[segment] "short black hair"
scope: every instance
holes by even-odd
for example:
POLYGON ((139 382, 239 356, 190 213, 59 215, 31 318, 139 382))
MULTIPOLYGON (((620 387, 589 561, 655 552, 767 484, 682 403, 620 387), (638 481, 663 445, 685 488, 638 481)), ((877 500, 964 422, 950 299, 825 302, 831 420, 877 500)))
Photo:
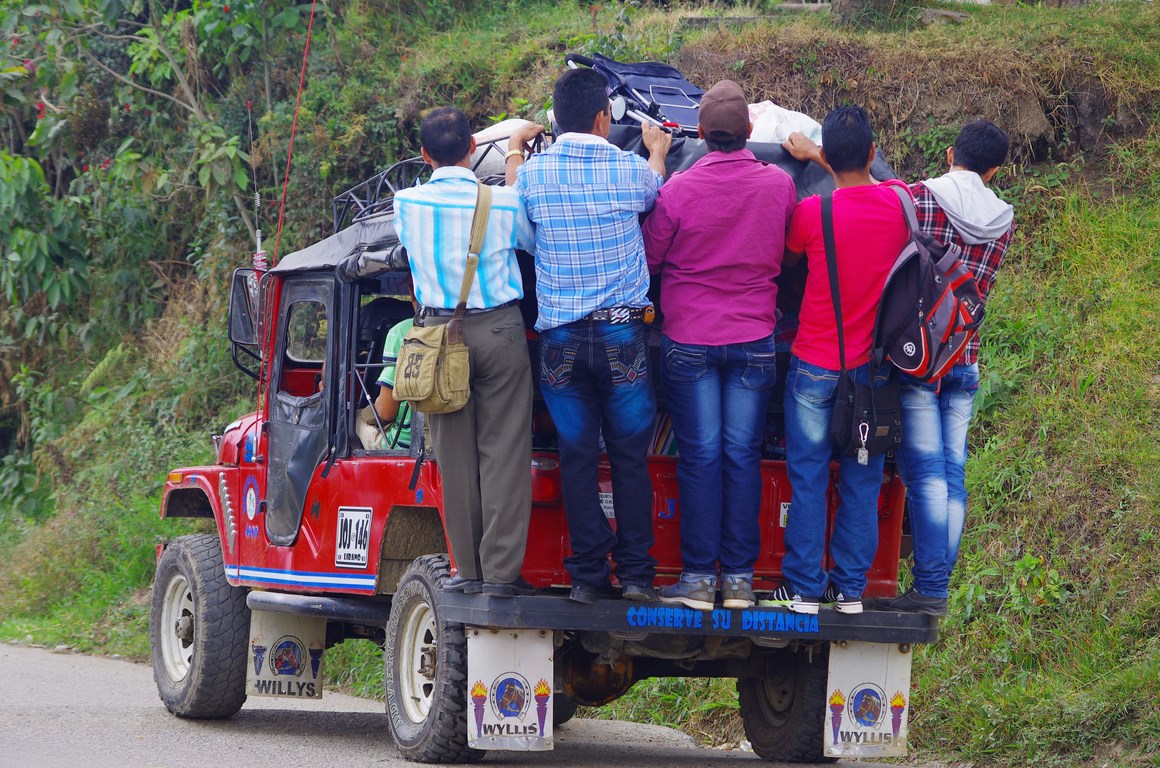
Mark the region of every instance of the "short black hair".
POLYGON ((825 118, 822 125, 822 144, 826 160, 834 172, 846 172, 864 169, 868 164, 873 143, 873 133, 869 119, 864 109, 857 105, 839 107, 831 111, 825 118))
POLYGON ((712 152, 722 152, 727 153, 740 150, 746 147, 748 137, 744 136, 735 136, 718 132, 706 135, 704 139, 707 149, 712 152))
POLYGON ((452 107, 443 107, 431 111, 423 121, 420 130, 420 143, 434 161, 442 165, 453 165, 463 160, 469 154, 472 135, 468 118, 459 110, 452 107))
POLYGON ((965 124, 954 141, 954 164, 976 173, 982 174, 1002 164, 1006 158, 1010 143, 1008 135, 988 120, 982 119, 965 124))
POLYGON ((553 95, 553 110, 555 120, 561 132, 590 132, 597 115, 610 109, 606 78, 597 71, 587 68, 580 68, 564 72, 556 82, 553 95))

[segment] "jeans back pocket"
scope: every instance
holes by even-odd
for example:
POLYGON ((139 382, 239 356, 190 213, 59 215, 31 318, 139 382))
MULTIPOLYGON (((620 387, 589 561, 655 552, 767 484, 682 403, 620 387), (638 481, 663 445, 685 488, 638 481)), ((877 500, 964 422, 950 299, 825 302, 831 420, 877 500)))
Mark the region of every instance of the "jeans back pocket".
POLYGON ((791 365, 790 375, 792 390, 795 397, 818 404, 823 404, 833 399, 837 387, 839 372, 826 369, 798 361, 791 365))
POLYGON ((685 344, 673 341, 667 337, 662 337, 662 361, 665 377, 671 381, 684 382, 696 381, 704 376, 707 370, 707 351, 703 345, 685 344))
POLYGON ((572 380, 573 371, 577 350, 577 345, 548 340, 545 336, 541 336, 540 345, 540 374, 542 383, 551 389, 558 390, 567 388, 572 380))

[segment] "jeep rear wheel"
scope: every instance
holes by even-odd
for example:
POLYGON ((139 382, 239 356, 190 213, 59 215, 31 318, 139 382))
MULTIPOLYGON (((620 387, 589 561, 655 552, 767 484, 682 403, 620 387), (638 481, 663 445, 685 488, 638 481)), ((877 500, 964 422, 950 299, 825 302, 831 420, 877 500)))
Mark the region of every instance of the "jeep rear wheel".
POLYGON ((823 716, 826 711, 827 653, 816 651, 812 654, 786 651, 781 652, 770 665, 771 674, 764 678, 739 678, 737 682, 740 709, 746 736, 752 745, 754 753, 766 760, 793 762, 819 762, 831 760, 823 757, 823 716))
POLYGON ((220 543, 216 534, 183 536, 170 543, 159 562, 152 592, 150 632, 154 677, 161 698, 168 710, 180 717, 213 719, 228 718, 237 712, 245 701, 246 663, 250 616, 246 601, 247 589, 231 587, 225 579, 220 543))
POLYGON ((557 691, 553 695, 553 725, 558 726, 562 725, 570 721, 576 715, 578 708, 577 702, 570 696, 565 693, 557 691))
POLYGON ((402 577, 392 603, 384 651, 384 679, 389 729, 400 753, 409 760, 431 763, 469 762, 481 759, 485 752, 467 747, 467 647, 463 626, 441 619, 436 597, 450 570, 446 555, 428 555, 415 560, 402 577))

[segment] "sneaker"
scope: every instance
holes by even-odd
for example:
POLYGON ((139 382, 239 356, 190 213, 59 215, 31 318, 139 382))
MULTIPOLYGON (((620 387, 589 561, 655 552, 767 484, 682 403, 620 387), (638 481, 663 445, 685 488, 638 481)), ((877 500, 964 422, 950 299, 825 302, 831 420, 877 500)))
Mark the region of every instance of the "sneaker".
POLYGON ((788 582, 784 581, 766 598, 758 602, 758 606, 787 608, 794 613, 816 615, 819 610, 819 598, 802 596, 795 591, 788 582))
POLYGON ((681 578, 675 584, 663 587, 659 590, 661 602, 679 603, 697 610, 713 610, 717 587, 717 581, 715 576, 695 576, 682 574, 681 578))
POLYGON ((821 599, 821 604, 830 607, 834 607, 839 613, 850 614, 861 614, 863 611, 863 604, 860 596, 855 596, 849 597, 840 591, 831 583, 827 587, 821 599))
POLYGON ((901 595, 893 598, 884 598, 876 601, 874 607, 879 610, 913 613, 921 613, 936 616, 944 616, 947 612, 947 598, 929 597, 912 588, 901 595))
POLYGON ((723 607, 727 609, 744 609, 753 607, 755 603, 755 595, 753 591, 751 578, 740 576, 723 576, 721 586, 721 591, 723 599, 723 607))

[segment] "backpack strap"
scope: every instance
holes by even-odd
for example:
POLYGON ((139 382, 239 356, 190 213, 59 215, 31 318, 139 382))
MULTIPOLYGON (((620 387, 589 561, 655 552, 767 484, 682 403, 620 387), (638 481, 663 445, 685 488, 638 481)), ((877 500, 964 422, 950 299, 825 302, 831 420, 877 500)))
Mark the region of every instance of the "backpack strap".
POLYGON ((912 234, 917 234, 920 230, 914 201, 909 191, 898 185, 894 184, 888 185, 893 189, 900 199, 902 209, 912 234))
POLYGON ((821 196, 821 213, 823 236, 832 301, 836 320, 841 372, 844 378, 846 372, 844 345, 844 332, 841 308, 840 293, 833 225, 832 200, 832 192, 821 196))

